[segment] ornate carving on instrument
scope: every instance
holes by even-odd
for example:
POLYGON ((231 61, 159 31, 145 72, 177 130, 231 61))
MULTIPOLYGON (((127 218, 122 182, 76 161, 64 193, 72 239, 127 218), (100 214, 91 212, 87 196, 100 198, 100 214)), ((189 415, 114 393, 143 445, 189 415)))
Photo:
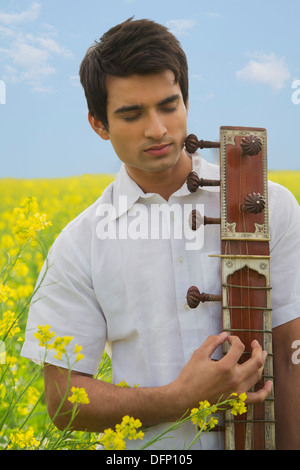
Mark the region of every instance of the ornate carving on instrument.
POLYGON ((197 137, 193 134, 189 134, 191 135, 188 135, 185 141, 185 147, 187 151, 187 152, 192 154, 196 152, 199 147, 201 149, 206 148, 219 148, 220 146, 220 142, 214 142, 201 140, 199 141, 197 137))
POLYGON ((244 155, 248 155, 252 156, 256 155, 261 151, 263 143, 261 138, 256 135, 251 133, 250 135, 246 135, 246 136, 242 138, 241 144, 242 152, 244 155))
POLYGON ((268 202, 264 195, 268 194, 267 165, 266 132, 265 129, 255 129, 255 133, 243 128, 221 127, 220 132, 220 141, 221 145, 220 150, 221 192, 221 237, 223 240, 228 239, 255 241, 260 240, 269 240, 268 202), (252 165, 256 166, 259 179, 258 181, 251 170, 252 165), (242 173, 237 164, 242 154, 241 165, 244 167, 242 173), (245 214, 244 218, 240 218, 240 211, 245 214), (230 167, 230 178, 227 177, 227 173, 230 167), (246 150, 253 154, 251 155, 245 153, 246 150), (245 145, 249 146, 253 145, 253 149, 245 145), (230 217, 227 216, 230 209, 230 217), (259 150, 255 157, 253 155, 259 150), (242 188, 242 192, 237 188, 242 188), (248 194, 245 199, 244 194, 248 194), (244 150, 242 147, 243 142, 244 150))
POLYGON ((245 197, 244 202, 241 206, 241 209, 245 212, 247 212, 255 214, 259 213, 263 211, 266 205, 266 202, 264 196, 263 197, 260 193, 256 193, 254 192, 250 194, 249 194, 245 197))
POLYGON ((200 303, 200 302, 215 301, 220 301, 222 296, 218 295, 204 293, 200 293, 199 289, 195 286, 191 286, 188 290, 187 295, 187 302, 190 308, 195 309, 193 308, 197 308, 200 303))

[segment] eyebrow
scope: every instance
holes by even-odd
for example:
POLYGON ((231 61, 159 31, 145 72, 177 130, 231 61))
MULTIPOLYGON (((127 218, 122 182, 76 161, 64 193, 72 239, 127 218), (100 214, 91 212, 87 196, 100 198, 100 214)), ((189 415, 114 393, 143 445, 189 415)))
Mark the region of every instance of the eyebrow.
MULTIPOLYGON (((114 114, 118 114, 125 113, 127 112, 140 110, 144 108, 145 106, 142 104, 138 105, 135 105, 123 106, 119 108, 114 111, 114 114)), ((164 99, 157 103, 158 106, 161 106, 177 100, 180 98, 180 94, 174 94, 164 99)))

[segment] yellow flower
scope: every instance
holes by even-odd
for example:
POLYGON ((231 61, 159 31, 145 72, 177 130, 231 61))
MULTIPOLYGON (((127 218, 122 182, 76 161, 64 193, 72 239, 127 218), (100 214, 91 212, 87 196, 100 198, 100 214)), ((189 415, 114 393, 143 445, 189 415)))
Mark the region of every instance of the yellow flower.
POLYGON ((77 354, 76 358, 76 362, 77 362, 84 358, 84 355, 81 353, 79 352, 82 350, 82 346, 80 346, 76 344, 73 351, 74 354, 77 354))
POLYGON ((140 439, 144 439, 144 433, 141 431, 137 432, 137 429, 141 427, 142 425, 141 421, 127 415, 123 417, 121 424, 117 424, 114 431, 110 428, 106 429, 103 435, 100 440, 100 442, 106 450, 123 450, 126 448, 126 444, 125 439, 133 440, 140 439))
POLYGON ((247 397, 247 394, 245 393, 243 393, 239 395, 239 399, 242 401, 246 401, 247 397))
POLYGON ((13 214, 15 218, 15 224, 12 231, 20 242, 25 242, 31 239, 34 239, 39 232, 52 224, 47 218, 46 214, 40 213, 37 201, 35 197, 28 197, 22 202, 20 207, 15 208, 13 214))
POLYGON ((218 424, 218 419, 213 417, 211 417, 208 423, 208 424, 211 430, 212 429, 218 424))
POLYGON ((214 414, 217 410, 217 405, 212 405, 206 400, 199 402, 199 408, 193 408, 190 413, 190 418, 193 424, 197 425, 201 430, 206 431, 207 429, 211 429, 215 427, 218 423, 218 419, 214 417, 211 417, 208 422, 207 419, 213 412, 214 414))
POLYGON ((34 289, 34 286, 29 284, 22 284, 24 285, 19 285, 17 288, 17 294, 19 298, 28 298, 32 293, 34 289))
POLYGON ((76 404, 87 404, 89 403, 89 399, 87 394, 84 388, 82 388, 72 387, 71 390, 72 394, 68 399, 71 403, 76 404))
MULTIPOLYGON (((245 404, 245 399, 246 401, 247 397, 246 393, 241 393, 237 399, 233 399, 229 401, 230 406, 232 407, 231 411, 231 415, 232 414, 236 416, 239 414, 242 414, 246 412, 247 410, 247 408, 245 404)), ((233 396, 237 396, 236 392, 231 395, 233 396)))
POLYGON ((0 302, 6 302, 10 296, 11 295, 11 291, 10 287, 6 286, 7 285, 0 284, 0 302))
POLYGON ((123 438, 123 435, 118 433, 116 433, 113 438, 112 441, 112 443, 113 449, 118 450, 123 450, 126 448, 126 444, 123 438))
POLYGON ((47 347, 50 349, 54 349, 56 353, 54 356, 56 358, 60 360, 61 359, 63 354, 66 354, 66 346, 72 341, 73 337, 69 336, 62 336, 64 337, 57 336, 54 340, 52 344, 47 347))
POLYGON ((18 361, 18 358, 14 356, 12 356, 6 355, 6 364, 10 365, 12 369, 17 363, 18 361))
POLYGON ((106 428, 108 429, 105 429, 100 441, 106 450, 112 450, 113 448, 113 440, 115 436, 116 433, 110 428, 106 428))
MULTIPOLYGON (((114 385, 124 388, 131 388, 131 387, 123 378, 123 380, 116 384, 114 385)), ((135 388, 139 387, 139 383, 138 385, 134 385, 134 389, 135 388)))
POLYGON ((9 310, 5 312, 4 311, 2 320, 0 320, 0 336, 2 336, 6 335, 9 337, 11 337, 20 332, 20 328, 18 326, 18 320, 16 317, 15 313, 9 310))
POLYGON ((48 346, 49 341, 55 336, 55 333, 49 331, 51 327, 47 323, 45 326, 39 325, 38 326, 38 330, 34 335, 39 341, 39 346, 43 347, 48 346))
POLYGON ((14 448, 25 449, 33 450, 39 446, 40 442, 34 438, 34 430, 31 426, 27 431, 16 431, 10 434, 10 439, 11 443, 9 444, 8 449, 14 448))
POLYGON ((139 420, 127 415, 123 417, 121 424, 117 424, 115 428, 117 432, 121 433, 130 440, 134 439, 134 440, 138 438, 137 436, 136 429, 142 426, 142 424, 140 420, 139 420))
POLYGON ((130 385, 123 379, 122 381, 117 384, 114 385, 124 388, 130 388, 130 385))

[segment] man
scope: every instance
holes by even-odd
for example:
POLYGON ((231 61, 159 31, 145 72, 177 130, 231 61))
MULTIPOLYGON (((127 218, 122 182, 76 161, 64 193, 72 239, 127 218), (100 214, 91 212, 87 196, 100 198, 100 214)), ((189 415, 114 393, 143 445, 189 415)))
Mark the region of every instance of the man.
MULTIPOLYGON (((204 292, 217 293, 220 289, 220 267, 218 259, 207 255, 219 252, 219 226, 206 227, 203 246, 196 250, 187 250, 186 237, 162 236, 163 228, 153 221, 153 209, 169 206, 171 223, 169 232, 185 224, 180 219, 185 207, 203 203, 207 215, 218 217, 220 196, 216 188, 201 189, 191 195, 184 182, 192 169, 204 177, 214 179, 218 174, 218 168, 208 163, 198 155, 189 156, 184 149, 188 108, 188 75, 186 58, 177 40, 162 26, 147 20, 129 20, 110 30, 88 50, 79 70, 87 101, 91 127, 103 140, 109 140, 123 164, 115 182, 107 188, 99 200, 64 229, 49 253, 48 270, 42 270, 43 284, 29 312, 26 341, 21 354, 36 360, 43 356, 34 335, 38 325, 49 324, 58 335, 74 336, 74 342, 83 346, 84 359, 74 365, 69 386, 85 387, 91 404, 82 406, 74 424, 75 429, 99 432, 120 422, 123 416, 128 414, 141 420, 156 435, 204 399, 213 403, 233 392, 247 392, 261 377, 266 354, 255 340, 251 357, 244 365, 237 364, 245 347, 238 338, 222 332, 220 305, 209 303, 192 310, 186 305, 186 292, 190 285, 202 285, 204 292), (94 378, 105 347, 110 347, 112 357, 113 385, 94 378), (221 359, 220 346, 227 340, 231 346, 226 356, 221 359), (121 388, 114 385, 122 380, 130 384, 131 388, 121 388), (142 221, 142 227, 133 231, 131 222, 142 221), (143 217, 136 219, 139 210, 143 217)), ((294 339, 300 338, 300 307, 299 284, 300 228, 299 207, 292 195, 278 185, 270 184, 270 217, 272 261, 274 345, 279 428, 278 445, 282 448, 300 448, 297 432, 299 369, 291 360, 291 346, 294 339)), ((67 386, 67 362, 56 358, 48 352, 45 369, 45 389, 49 415, 54 416, 67 386)), ((193 439, 194 426, 187 425, 158 444, 158 448, 181 449, 193 439)), ((195 448, 222 448, 222 438, 218 432, 211 432, 195 448)), ((269 380, 260 391, 248 394, 248 403, 262 402, 270 393, 271 384, 269 380)), ((55 422, 60 429, 69 423, 70 402, 66 402, 55 422)))

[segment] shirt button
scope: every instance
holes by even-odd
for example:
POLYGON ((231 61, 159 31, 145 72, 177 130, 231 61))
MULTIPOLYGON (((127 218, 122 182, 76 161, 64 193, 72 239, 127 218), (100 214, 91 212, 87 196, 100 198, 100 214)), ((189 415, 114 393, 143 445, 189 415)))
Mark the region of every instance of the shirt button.
POLYGON ((186 302, 184 305, 184 309, 187 310, 191 309, 190 308, 188 304, 186 302))
POLYGON ((183 263, 184 259, 182 256, 178 256, 180 257, 178 258, 180 263, 183 263))

